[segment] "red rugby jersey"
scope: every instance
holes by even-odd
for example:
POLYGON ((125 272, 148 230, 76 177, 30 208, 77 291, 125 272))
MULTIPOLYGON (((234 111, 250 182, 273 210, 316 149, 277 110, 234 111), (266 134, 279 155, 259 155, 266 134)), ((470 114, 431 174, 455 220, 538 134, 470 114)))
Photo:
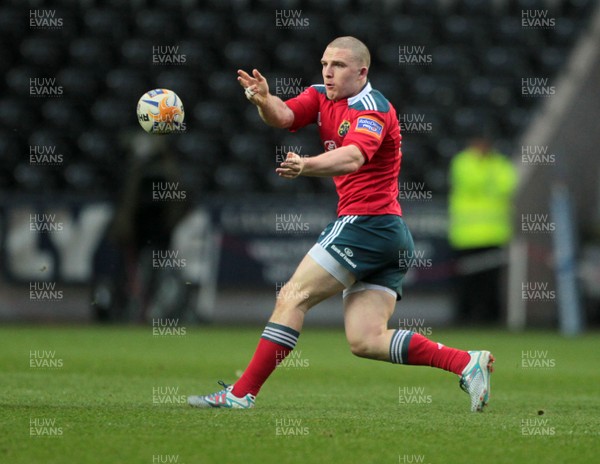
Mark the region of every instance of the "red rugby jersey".
POLYGON ((401 160, 401 138, 398 121, 395 109, 385 97, 367 83, 360 93, 350 98, 334 101, 327 98, 324 85, 313 85, 297 96, 284 102, 294 113, 294 121, 289 130, 293 131, 312 123, 317 123, 322 141, 326 152, 343 146, 354 145, 358 147, 366 162, 354 173, 333 177, 339 198, 337 216, 350 215, 383 215, 388 214, 401 215, 401 209, 398 199, 398 182, 401 160))

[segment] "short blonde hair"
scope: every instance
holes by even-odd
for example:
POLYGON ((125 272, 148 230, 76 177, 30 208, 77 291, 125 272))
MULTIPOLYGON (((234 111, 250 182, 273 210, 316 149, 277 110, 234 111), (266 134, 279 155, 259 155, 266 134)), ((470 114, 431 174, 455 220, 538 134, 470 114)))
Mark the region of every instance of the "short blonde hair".
POLYGON ((327 48, 337 48, 351 50, 353 57, 361 66, 370 67, 370 53, 366 45, 361 41, 351 36, 343 36, 335 39, 330 43, 328 44, 327 48))

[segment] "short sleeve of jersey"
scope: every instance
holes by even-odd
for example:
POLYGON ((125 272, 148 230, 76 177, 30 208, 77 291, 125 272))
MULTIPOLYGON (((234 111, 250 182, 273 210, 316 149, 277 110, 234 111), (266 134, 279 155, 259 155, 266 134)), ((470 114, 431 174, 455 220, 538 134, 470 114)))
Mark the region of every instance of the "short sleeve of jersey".
POLYGON ((294 121, 289 130, 294 131, 317 121, 319 109, 319 98, 318 91, 313 87, 309 87, 299 95, 286 101, 285 104, 291 109, 294 114, 294 121))
POLYGON ((358 147, 365 158, 366 162, 370 161, 373 156, 378 150, 388 130, 385 114, 375 111, 360 111, 352 122, 350 129, 343 142, 343 146, 354 145, 358 147))

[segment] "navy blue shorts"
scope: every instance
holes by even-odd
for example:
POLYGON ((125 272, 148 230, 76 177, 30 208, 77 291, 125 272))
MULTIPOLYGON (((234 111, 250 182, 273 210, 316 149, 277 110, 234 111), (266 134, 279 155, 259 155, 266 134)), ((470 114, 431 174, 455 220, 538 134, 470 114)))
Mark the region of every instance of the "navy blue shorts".
POLYGON ((402 293, 402 282, 407 270, 405 257, 414 253, 414 243, 408 227, 399 215, 383 215, 379 216, 342 216, 327 226, 320 236, 317 242, 308 253, 314 259, 332 275, 346 286, 345 295, 368 288, 378 288, 393 294, 400 300, 402 293))

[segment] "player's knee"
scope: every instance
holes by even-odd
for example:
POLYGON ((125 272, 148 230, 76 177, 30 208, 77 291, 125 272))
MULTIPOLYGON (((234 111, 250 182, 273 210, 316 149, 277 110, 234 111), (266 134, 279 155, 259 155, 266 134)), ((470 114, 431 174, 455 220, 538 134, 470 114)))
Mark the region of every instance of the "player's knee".
POLYGON ((349 341, 350 349, 353 355, 358 356, 356 357, 370 358, 373 356, 373 352, 372 347, 368 339, 351 339, 347 341, 349 341))

